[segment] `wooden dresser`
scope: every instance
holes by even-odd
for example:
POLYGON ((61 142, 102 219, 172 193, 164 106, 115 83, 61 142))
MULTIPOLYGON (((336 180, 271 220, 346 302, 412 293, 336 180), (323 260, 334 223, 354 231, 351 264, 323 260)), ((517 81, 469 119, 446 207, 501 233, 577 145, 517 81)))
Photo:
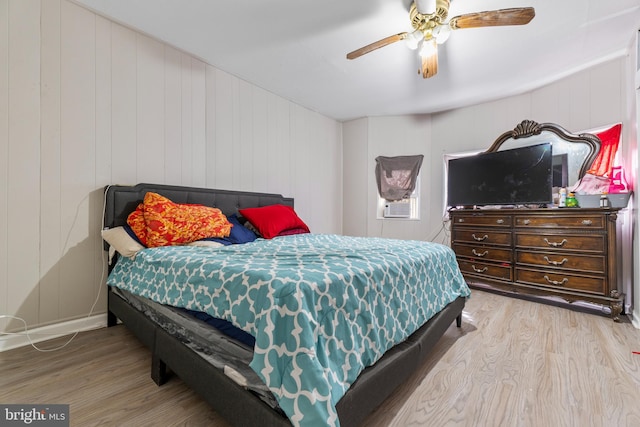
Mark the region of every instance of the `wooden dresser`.
POLYGON ((618 289, 618 246, 616 233, 617 209, 556 208, 552 209, 458 209, 450 211, 451 225, 451 243, 456 255, 462 272, 470 286, 508 293, 562 298, 568 302, 583 301, 610 306, 612 319, 618 322, 622 310, 624 297, 618 289))

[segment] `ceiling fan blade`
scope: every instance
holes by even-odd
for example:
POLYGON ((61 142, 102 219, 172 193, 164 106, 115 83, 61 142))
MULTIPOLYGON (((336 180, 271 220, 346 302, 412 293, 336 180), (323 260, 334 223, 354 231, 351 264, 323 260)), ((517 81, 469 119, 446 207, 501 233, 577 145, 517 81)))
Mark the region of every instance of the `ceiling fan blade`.
POLYGON ((408 34, 406 31, 402 33, 396 34, 385 38, 370 44, 351 52, 346 55, 347 59, 354 59, 380 48, 404 39, 406 38, 408 34))
POLYGON ((528 24, 532 20, 535 15, 535 9, 531 7, 513 8, 465 14, 455 17, 451 19, 449 24, 452 29, 460 29, 484 27, 497 26, 522 25, 528 24))
POLYGON ((422 77, 426 79, 432 77, 436 75, 438 71, 438 56, 437 45, 434 39, 424 42, 431 44, 428 49, 424 50, 421 54, 421 69, 422 77))

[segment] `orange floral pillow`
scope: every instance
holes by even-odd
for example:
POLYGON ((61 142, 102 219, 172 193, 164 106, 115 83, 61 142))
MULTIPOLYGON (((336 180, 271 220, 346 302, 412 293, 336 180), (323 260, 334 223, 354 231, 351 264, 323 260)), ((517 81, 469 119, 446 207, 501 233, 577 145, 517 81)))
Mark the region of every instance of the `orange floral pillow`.
POLYGON ((148 247, 179 245, 210 237, 225 237, 229 236, 232 225, 219 209, 200 205, 182 204, 175 203, 167 198, 156 193, 148 192, 145 196, 143 203, 129 216, 128 222, 138 238, 148 247), (142 229, 140 217, 144 220, 144 230, 142 229), (141 211, 142 215, 137 211, 141 211))
POLYGON ((140 203, 137 207, 128 217, 127 222, 136 236, 140 241, 143 245, 148 247, 147 241, 146 224, 144 217, 143 208, 143 203, 140 203))

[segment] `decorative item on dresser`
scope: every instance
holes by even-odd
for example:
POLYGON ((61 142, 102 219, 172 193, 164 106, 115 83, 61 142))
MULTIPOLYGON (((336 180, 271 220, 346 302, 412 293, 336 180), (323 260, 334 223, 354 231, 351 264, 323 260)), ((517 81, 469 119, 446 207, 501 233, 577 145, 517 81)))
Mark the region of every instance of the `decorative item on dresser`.
MULTIPOLYGON (((613 321, 620 321, 625 296, 621 291, 621 251, 617 225, 619 208, 608 206, 590 208, 570 207, 565 208, 525 205, 505 206, 468 206, 450 208, 451 230, 451 243, 464 276, 471 287, 491 290, 510 295, 524 294, 551 303, 553 298, 572 303, 580 301, 609 307, 613 321)), ((573 134, 553 123, 541 124, 525 119, 513 129, 500 135, 486 152, 492 152, 548 142, 552 144, 553 157, 563 156, 563 171, 567 176, 568 185, 572 186, 582 179, 600 149, 600 140, 593 134, 573 134)))
POLYGON ((618 290, 618 249, 616 231, 617 209, 544 209, 463 209, 451 211, 452 245, 465 278, 471 287, 501 291, 510 294, 522 294, 559 297, 569 302, 584 301, 610 306, 612 319, 619 322, 624 297, 618 290))

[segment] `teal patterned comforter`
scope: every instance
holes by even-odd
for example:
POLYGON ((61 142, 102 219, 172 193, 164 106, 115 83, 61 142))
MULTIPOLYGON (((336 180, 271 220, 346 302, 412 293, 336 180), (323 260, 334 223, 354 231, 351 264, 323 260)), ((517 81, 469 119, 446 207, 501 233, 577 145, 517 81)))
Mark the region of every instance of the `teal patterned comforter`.
POLYGON ((430 318, 459 296, 468 296, 470 292, 458 268, 454 253, 449 247, 429 242, 307 234, 303 234, 216 248, 177 246, 140 250, 135 261, 122 257, 108 277, 108 283, 160 303, 206 312, 213 316, 226 319, 256 337, 254 356, 250 366, 266 383, 293 424, 302 426, 339 425, 335 405, 364 368, 376 362, 387 350, 404 340, 430 318))

